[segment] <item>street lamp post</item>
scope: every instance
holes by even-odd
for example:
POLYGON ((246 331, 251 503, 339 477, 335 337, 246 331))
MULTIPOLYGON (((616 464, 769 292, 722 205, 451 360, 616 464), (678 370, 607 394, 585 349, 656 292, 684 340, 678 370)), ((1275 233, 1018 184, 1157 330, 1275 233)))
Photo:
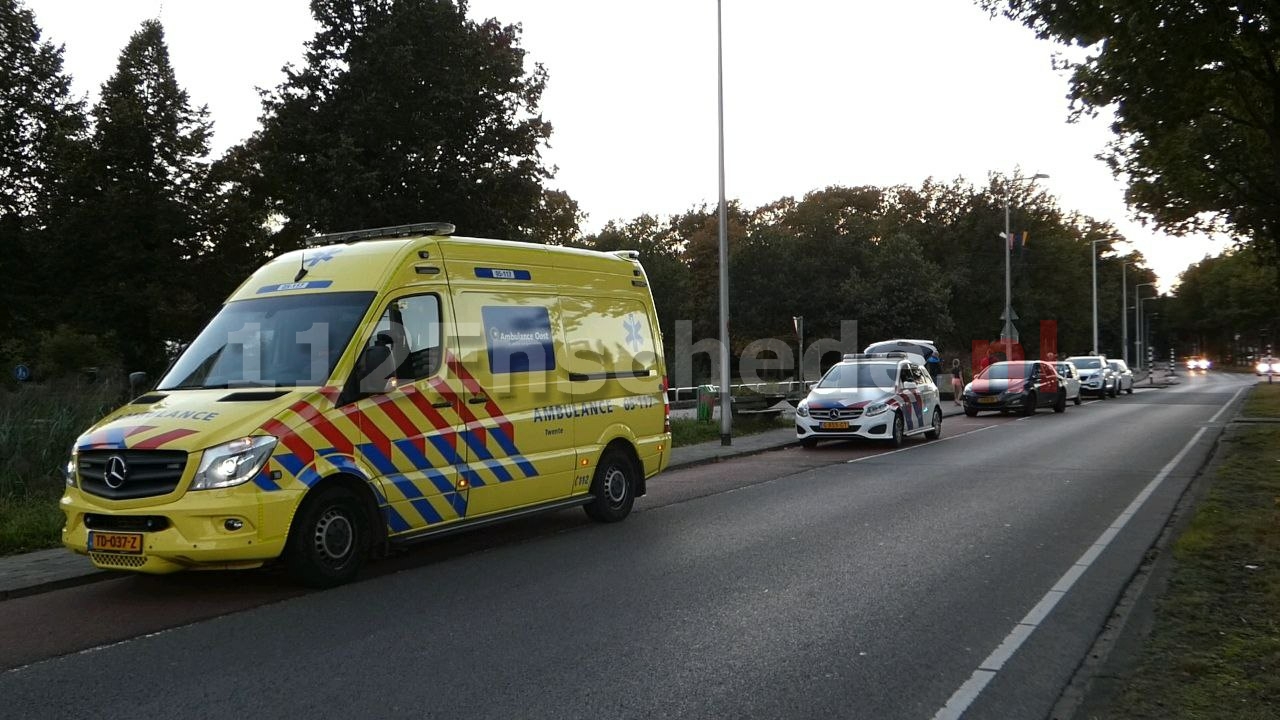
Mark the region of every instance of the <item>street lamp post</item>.
POLYGON ((1097 294, 1097 254, 1096 245, 1101 242, 1110 242, 1110 239, 1105 239, 1090 240, 1091 246, 1093 287, 1092 288, 1092 304, 1093 334, 1092 351, 1095 356, 1098 352, 1098 317, 1097 294))
POLYGON ((1129 362, 1129 356, 1127 312, 1127 288, 1126 271, 1127 261, 1122 261, 1121 266, 1122 272, 1122 359, 1127 366, 1129 362))
POLYGON ((1142 299, 1141 288, 1147 286, 1154 286, 1158 283, 1150 282, 1135 285, 1136 306, 1135 321, 1135 341, 1136 363, 1139 369, 1143 369, 1144 365, 1143 356, 1143 351, 1146 345, 1142 317, 1142 299))
POLYGON ((1004 189, 1005 224, 1003 238, 1005 254, 1005 306, 1002 318, 1004 323, 1001 335, 1005 349, 1005 360, 1012 360, 1012 346, 1015 341, 1016 331, 1013 322, 1016 317, 1013 311, 1011 303, 1011 273, 1010 260, 1012 241, 1010 226, 1010 189, 1015 182, 1028 181, 1033 182, 1038 179, 1047 179, 1050 175, 1038 173, 1029 177, 1014 177, 1007 182, 1004 189))
POLYGON ((729 330, 728 256, 727 241, 727 206, 725 196, 724 135, 722 36, 721 0, 717 0, 717 74, 719 170, 719 235, 719 301, 721 378, 720 382, 721 440, 722 446, 730 446, 732 441, 730 373, 729 330))

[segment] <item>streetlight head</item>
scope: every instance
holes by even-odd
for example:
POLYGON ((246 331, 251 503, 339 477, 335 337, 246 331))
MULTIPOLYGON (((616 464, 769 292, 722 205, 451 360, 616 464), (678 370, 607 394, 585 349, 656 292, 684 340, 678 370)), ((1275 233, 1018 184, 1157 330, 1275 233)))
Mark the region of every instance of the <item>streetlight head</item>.
POLYGON ((1047 179, 1050 177, 1048 174, 1038 173, 1033 175, 1031 179, 1033 180, 1040 179, 1047 179))

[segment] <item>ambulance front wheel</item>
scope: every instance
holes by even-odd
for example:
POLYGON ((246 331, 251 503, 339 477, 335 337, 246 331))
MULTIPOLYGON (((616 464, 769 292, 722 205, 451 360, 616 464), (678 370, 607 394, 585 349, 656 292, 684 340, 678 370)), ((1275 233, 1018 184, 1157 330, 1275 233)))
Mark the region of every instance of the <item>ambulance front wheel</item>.
POLYGON ((584 508, 588 516, 599 522, 617 522, 623 520, 630 512, 635 500, 636 474, 635 465, 626 454, 616 449, 606 450, 598 465, 591 486, 592 500, 584 508))
POLYGON ((324 588, 340 585, 353 580, 363 564, 368 552, 370 536, 366 513, 359 500, 350 490, 339 485, 322 488, 305 499, 294 521, 286 550, 285 559, 289 573, 297 582, 311 587, 324 588))

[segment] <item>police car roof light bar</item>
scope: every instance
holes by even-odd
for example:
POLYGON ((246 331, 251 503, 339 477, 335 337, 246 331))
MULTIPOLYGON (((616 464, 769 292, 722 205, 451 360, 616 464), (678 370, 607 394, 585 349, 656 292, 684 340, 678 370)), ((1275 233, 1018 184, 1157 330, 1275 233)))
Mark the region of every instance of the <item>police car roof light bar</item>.
POLYGON ((359 230, 317 235, 309 238, 304 243, 307 248, 333 244, 343 244, 371 240, 408 237, 418 235, 428 235, 451 236, 455 231, 455 225, 445 222, 428 222, 359 230))

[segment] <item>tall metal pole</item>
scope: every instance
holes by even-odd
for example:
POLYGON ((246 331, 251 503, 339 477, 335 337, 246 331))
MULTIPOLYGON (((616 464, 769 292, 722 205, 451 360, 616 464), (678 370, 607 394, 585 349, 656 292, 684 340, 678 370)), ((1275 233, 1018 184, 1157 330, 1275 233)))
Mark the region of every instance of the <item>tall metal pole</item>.
POLYGON ((1135 340, 1136 364, 1140 369, 1144 368, 1150 370, 1145 360, 1147 343, 1144 318, 1142 314, 1142 300, 1141 287, 1157 285, 1153 283, 1140 283, 1135 286, 1136 305, 1135 310, 1135 340))
POLYGON ((1092 271, 1092 306, 1093 310, 1092 317, 1093 322, 1092 333, 1092 352, 1097 355, 1098 349, 1098 325, 1097 302, 1097 258, 1096 241, 1091 241, 1092 271))
POLYGON ((1127 291, 1126 270, 1127 262, 1122 261, 1121 268, 1122 266, 1122 358, 1127 366, 1129 362, 1129 356, 1127 312, 1127 291))
POLYGON ((732 418, 730 386, 729 317, 727 225, 727 207, 725 195, 724 144, 723 58, 721 11, 722 0, 717 0, 717 69, 719 172, 719 294, 720 352, 721 378, 720 383, 721 439, 722 447, 731 445, 732 418))
POLYGON ((1007 184, 1005 190, 1005 223, 1004 234, 1005 264, 1005 326, 1002 333, 1005 347, 1005 361, 1012 361, 1012 329, 1011 282, 1010 259, 1011 250, 1010 221, 1010 190, 1007 184))

